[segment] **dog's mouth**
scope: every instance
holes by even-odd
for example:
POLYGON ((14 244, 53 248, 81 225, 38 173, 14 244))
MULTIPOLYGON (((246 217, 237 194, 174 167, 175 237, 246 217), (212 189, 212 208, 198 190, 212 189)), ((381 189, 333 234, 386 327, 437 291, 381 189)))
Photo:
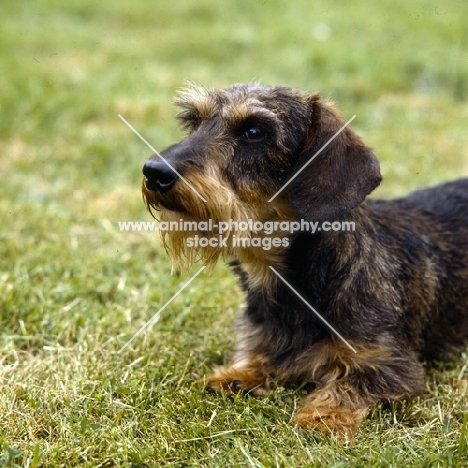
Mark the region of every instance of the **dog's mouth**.
POLYGON ((143 198, 145 202, 150 213, 153 213, 153 210, 158 211, 166 210, 176 212, 187 214, 189 213, 178 198, 163 192, 152 190, 148 188, 144 178, 142 182, 142 192, 143 198))

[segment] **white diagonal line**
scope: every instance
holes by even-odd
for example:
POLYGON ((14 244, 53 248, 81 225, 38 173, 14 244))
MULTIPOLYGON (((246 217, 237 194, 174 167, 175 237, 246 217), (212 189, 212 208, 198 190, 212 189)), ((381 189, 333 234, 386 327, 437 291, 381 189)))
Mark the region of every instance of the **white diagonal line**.
POLYGON ((302 297, 276 270, 271 266, 268 267, 289 287, 307 306, 315 313, 317 317, 325 323, 344 343, 355 353, 357 353, 356 349, 352 347, 344 337, 328 322, 302 297))
POLYGON ((122 115, 118 114, 118 116, 137 136, 170 168, 174 171, 177 175, 202 201, 206 203, 208 201, 202 197, 198 191, 175 169, 166 159, 162 157, 160 153, 154 148, 152 146, 122 115))
POLYGON ((310 163, 313 159, 317 156, 337 137, 352 121, 356 116, 355 114, 351 119, 346 122, 316 153, 288 180, 268 201, 269 203, 273 200, 301 173, 310 163))
POLYGON ((171 299, 166 302, 153 317, 142 326, 132 337, 118 352, 119 354, 129 345, 133 342, 135 338, 141 334, 148 326, 152 325, 158 321, 160 317, 161 313, 180 293, 200 274, 206 267, 202 266, 198 272, 186 283, 173 295, 171 299))

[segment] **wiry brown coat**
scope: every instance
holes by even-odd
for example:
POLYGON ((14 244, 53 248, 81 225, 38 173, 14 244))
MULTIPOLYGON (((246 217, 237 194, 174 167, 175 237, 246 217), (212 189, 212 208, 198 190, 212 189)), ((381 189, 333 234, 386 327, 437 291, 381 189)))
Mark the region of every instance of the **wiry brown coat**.
MULTIPOLYGON (((309 95, 289 88, 239 85, 219 91, 193 90, 180 96, 181 121, 190 132, 186 139, 161 154, 185 180, 181 180, 154 156, 145 166, 143 188, 148 207, 160 210, 161 220, 227 220, 292 221, 300 219, 311 221, 354 221, 355 232, 322 231, 294 233, 288 246, 269 249, 230 247, 225 248, 187 249, 186 242, 192 232, 167 232, 164 239, 174 260, 192 262, 198 257, 210 266, 221 256, 235 256, 234 267, 247 294, 247 304, 239 325, 240 337, 233 363, 219 369, 207 379, 209 391, 246 392, 258 397, 267 391, 269 376, 283 382, 312 382, 316 385, 295 417, 296 424, 349 435, 356 430, 370 406, 380 401, 410 400, 423 391, 423 360, 438 358, 462 347, 468 338, 468 178, 412 193, 409 197, 391 201, 364 200, 380 182, 379 163, 371 151, 348 126, 327 144, 345 123, 333 105, 322 101, 318 94, 309 95), (273 267, 346 340, 345 344, 269 267, 273 267), (272 202, 267 201, 294 175, 301 171, 272 202), (186 181, 206 199, 206 204, 188 187, 186 181)), ((243 234, 231 229, 227 237, 243 234)), ((270 237, 289 235, 276 231, 270 237)), ((262 237, 266 233, 249 233, 262 237)))

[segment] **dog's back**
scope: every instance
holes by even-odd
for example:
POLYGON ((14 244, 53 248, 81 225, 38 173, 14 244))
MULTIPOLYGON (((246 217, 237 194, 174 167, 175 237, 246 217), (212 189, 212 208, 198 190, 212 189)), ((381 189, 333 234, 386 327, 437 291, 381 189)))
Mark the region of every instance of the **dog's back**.
POLYGON ((420 210, 423 213, 435 218, 442 223, 447 223, 456 230, 463 227, 468 228, 468 177, 451 182, 446 183, 430 188, 418 190, 410 194, 402 200, 413 205, 416 210, 420 210))
POLYGON ((442 184, 435 187, 414 191, 405 197, 386 202, 378 201, 370 201, 371 206, 378 212, 396 212, 413 224, 417 224, 420 238, 426 245, 428 262, 437 262, 437 274, 438 292, 435 297, 433 314, 425 329, 423 357, 427 359, 434 359, 447 354, 463 346, 468 339, 468 178, 442 184))

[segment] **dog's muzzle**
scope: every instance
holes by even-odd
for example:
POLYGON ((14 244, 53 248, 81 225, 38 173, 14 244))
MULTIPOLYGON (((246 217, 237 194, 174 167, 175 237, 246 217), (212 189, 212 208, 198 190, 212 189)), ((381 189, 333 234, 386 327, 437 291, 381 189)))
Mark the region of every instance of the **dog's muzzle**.
POLYGON ((149 190, 156 191, 162 193, 169 191, 175 183, 178 177, 174 170, 169 167, 165 162, 156 160, 148 160, 143 167, 143 171, 146 188, 149 190))

